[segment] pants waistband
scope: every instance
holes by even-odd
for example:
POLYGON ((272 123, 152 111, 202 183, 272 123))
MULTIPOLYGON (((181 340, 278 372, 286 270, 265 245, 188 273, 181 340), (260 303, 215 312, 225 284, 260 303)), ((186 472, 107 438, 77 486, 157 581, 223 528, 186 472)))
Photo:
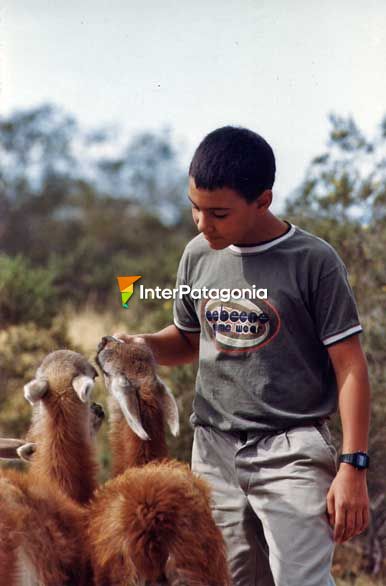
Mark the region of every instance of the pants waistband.
POLYGON ((239 438, 242 443, 246 443, 248 439, 249 434, 257 435, 259 433, 262 435, 278 435, 285 432, 300 426, 321 426, 328 420, 327 416, 301 422, 283 428, 263 431, 260 432, 253 430, 249 430, 232 431, 231 433, 239 438))

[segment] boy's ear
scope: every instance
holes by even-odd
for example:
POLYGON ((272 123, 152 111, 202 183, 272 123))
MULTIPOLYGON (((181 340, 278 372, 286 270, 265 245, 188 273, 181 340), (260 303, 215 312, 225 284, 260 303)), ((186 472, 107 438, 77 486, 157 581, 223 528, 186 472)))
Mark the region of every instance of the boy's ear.
POLYGON ((271 189, 267 189, 261 193, 256 200, 256 205, 258 213, 262 214, 266 212, 270 206, 272 202, 272 191, 271 189))

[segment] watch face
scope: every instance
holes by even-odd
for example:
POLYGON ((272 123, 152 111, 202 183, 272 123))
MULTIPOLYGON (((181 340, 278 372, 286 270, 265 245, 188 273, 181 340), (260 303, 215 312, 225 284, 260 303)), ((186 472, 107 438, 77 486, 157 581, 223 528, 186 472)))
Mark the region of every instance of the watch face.
POLYGON ((356 458, 356 462, 358 466, 365 467, 367 464, 367 456, 363 454, 357 454, 356 458))

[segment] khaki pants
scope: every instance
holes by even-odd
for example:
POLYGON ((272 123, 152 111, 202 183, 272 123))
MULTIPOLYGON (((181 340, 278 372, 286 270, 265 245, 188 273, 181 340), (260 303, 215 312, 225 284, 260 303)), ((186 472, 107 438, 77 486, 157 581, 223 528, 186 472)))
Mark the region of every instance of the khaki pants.
POLYGON ((214 518, 222 531, 227 545, 230 568, 235 586, 335 586, 330 573, 334 544, 326 513, 326 496, 336 472, 336 453, 331 441, 327 423, 318 426, 302 426, 274 434, 250 432, 241 438, 239 434, 221 432, 209 427, 199 427, 195 429, 192 457, 192 470, 208 481, 212 488, 214 518))

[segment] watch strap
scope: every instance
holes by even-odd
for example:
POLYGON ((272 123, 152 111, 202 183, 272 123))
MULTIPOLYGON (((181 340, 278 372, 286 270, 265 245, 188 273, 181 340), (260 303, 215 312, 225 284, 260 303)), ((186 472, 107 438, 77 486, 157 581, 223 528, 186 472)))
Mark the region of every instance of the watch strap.
POLYGON ((341 462, 350 464, 358 469, 365 469, 369 468, 370 459, 368 455, 364 452, 357 452, 349 454, 341 454, 339 458, 340 463, 341 462))

